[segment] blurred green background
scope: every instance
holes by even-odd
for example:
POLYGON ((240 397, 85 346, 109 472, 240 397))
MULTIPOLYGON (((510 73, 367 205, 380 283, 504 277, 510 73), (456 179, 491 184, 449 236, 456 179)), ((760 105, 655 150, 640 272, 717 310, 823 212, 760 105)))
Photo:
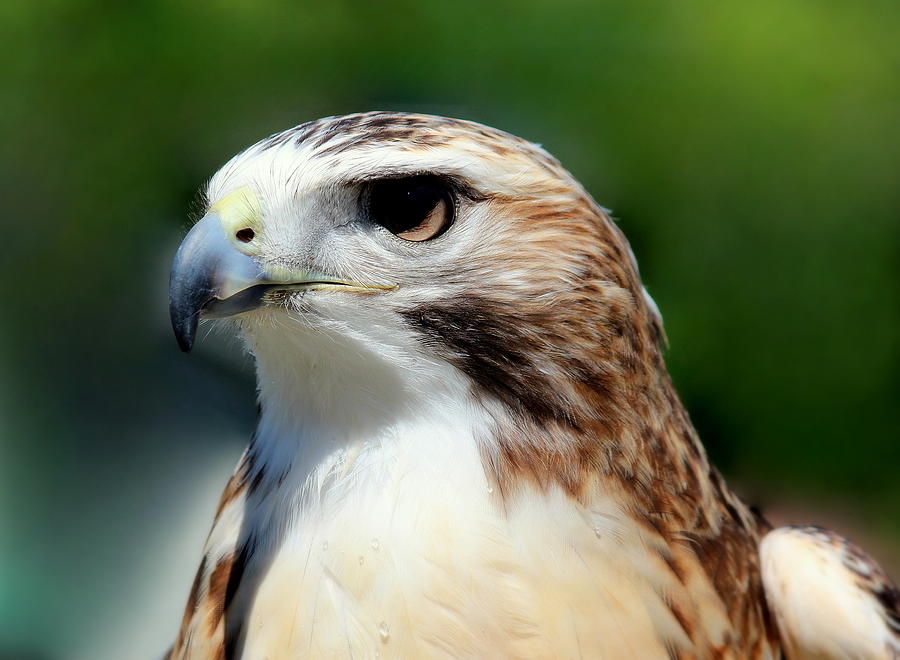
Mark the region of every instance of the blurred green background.
POLYGON ((765 0, 754 2, 474 2, 131 2, 6 0, 0 7, 0 96, 3 308, 0 329, 0 658, 152 658, 162 652, 174 634, 219 492, 255 422, 252 364, 232 338, 213 334, 189 357, 180 354, 167 326, 166 291, 168 263, 185 229, 193 193, 229 156, 265 135, 319 116, 371 109, 415 110, 474 119, 541 143, 558 157, 621 222, 667 323, 673 376, 714 458, 742 493, 783 520, 825 521, 868 544, 894 572, 900 564, 900 421, 900 5, 893 1, 765 0))

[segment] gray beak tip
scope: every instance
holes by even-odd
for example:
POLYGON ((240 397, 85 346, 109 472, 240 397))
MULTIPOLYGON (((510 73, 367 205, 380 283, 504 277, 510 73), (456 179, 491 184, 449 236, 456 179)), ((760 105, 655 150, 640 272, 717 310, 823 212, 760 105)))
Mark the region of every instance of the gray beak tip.
POLYGON ((172 324, 177 343, 182 352, 189 353, 192 349, 196 333, 198 322, 197 315, 180 318, 173 312, 172 315, 172 324))
POLYGON ((184 282, 174 271, 171 280, 169 302, 169 309, 171 324, 179 347, 185 353, 190 352, 194 343, 201 309, 208 299, 206 282, 201 282, 199 286, 192 286, 192 282, 184 282))

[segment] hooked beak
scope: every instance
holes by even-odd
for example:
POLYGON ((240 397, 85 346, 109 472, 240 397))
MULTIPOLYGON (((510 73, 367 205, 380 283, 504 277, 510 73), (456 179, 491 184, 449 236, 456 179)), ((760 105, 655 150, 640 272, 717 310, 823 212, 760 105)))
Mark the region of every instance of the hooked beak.
POLYGON ((209 212, 190 230, 176 253, 170 275, 169 306, 172 325, 180 348, 186 353, 191 350, 201 312, 208 317, 225 317, 258 307, 266 285, 278 283, 270 279, 254 258, 240 251, 226 236, 218 214, 209 212))
POLYGON ((209 212, 187 234, 176 253, 170 275, 169 306, 171 321, 178 344, 182 351, 189 352, 193 345, 200 318, 224 318, 261 307, 266 292, 274 288, 333 289, 367 292, 391 290, 395 286, 365 285, 331 278, 317 273, 294 271, 282 268, 261 266, 257 259, 243 251, 226 230, 219 213, 209 212))

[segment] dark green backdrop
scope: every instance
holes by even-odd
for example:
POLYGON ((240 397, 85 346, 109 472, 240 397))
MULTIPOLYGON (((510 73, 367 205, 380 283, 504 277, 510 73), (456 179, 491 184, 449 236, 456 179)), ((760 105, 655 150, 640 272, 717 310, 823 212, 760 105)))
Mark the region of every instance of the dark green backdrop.
POLYGON ((0 657, 141 659, 162 651, 175 629, 217 495, 254 424, 251 362, 227 336, 210 336, 190 358, 179 353, 168 329, 165 295, 168 262, 182 234, 192 193, 228 156, 264 135, 319 116, 370 109, 416 110, 477 119, 547 146, 619 218, 666 320, 673 375, 715 460, 745 495, 786 519, 805 517, 835 525, 871 545, 895 569, 900 545, 900 426, 897 415, 900 373, 900 9, 895 1, 765 0, 754 2, 693 1, 415 2, 130 2, 6 0, 0 7, 0 113, 2 236, 0 338, 0 517, 0 657))

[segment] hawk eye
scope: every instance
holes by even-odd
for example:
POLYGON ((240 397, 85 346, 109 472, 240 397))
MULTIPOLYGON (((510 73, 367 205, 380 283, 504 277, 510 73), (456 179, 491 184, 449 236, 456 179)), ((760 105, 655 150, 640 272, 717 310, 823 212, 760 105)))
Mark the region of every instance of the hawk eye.
POLYGON ((379 180, 371 183, 367 194, 367 210, 369 219, 398 237, 409 241, 420 242, 435 238, 448 229, 453 222, 455 209, 454 198, 449 185, 439 177, 428 175, 379 180))

